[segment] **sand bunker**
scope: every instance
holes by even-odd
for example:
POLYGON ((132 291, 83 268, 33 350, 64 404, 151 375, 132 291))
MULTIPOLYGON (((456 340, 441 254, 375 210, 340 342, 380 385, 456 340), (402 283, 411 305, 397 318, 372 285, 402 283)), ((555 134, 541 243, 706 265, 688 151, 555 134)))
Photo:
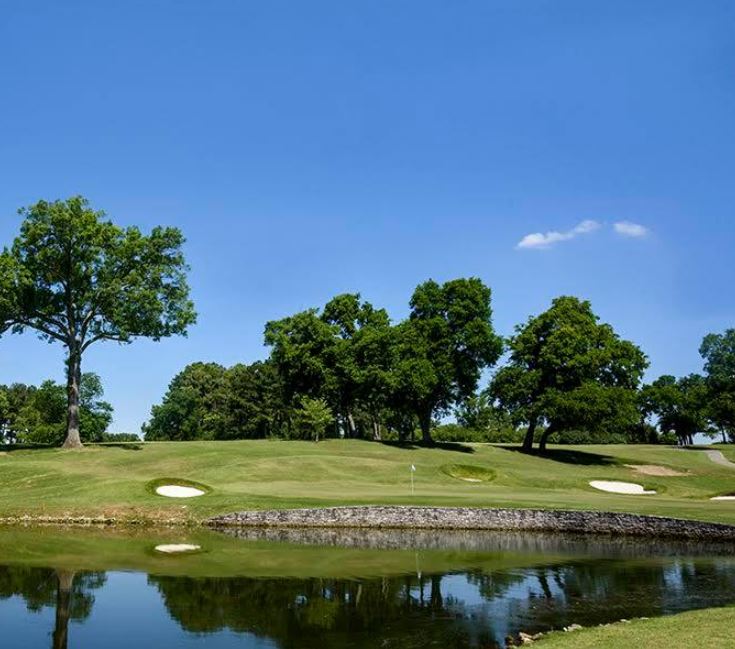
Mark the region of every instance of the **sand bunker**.
POLYGON ((164 485, 156 488, 155 492, 159 495, 174 498, 189 498, 201 496, 205 494, 203 490, 192 487, 189 487, 177 485, 164 485))
POLYGON ((589 482, 590 486, 599 490, 611 493, 631 495, 646 495, 655 494, 656 490, 645 490, 642 485, 632 483, 617 481, 612 481, 594 480, 589 482))
POLYGON ((656 465, 638 465, 626 464, 625 466, 639 473, 644 475, 664 477, 686 476, 688 473, 677 471, 664 466, 656 465))
POLYGON ((710 500, 717 501, 735 501, 735 495, 725 495, 723 496, 718 496, 710 498, 710 500))
POLYGON ((163 544, 155 547, 156 551, 168 554, 191 552, 196 551, 201 549, 201 546, 197 545, 187 544, 163 544))

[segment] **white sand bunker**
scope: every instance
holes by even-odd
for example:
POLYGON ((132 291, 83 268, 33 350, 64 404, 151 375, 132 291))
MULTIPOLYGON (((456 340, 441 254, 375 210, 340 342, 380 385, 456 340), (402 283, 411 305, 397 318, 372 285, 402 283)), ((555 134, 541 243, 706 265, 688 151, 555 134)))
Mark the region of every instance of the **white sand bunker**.
POLYGON ((458 478, 464 481, 475 483, 483 482, 483 480, 477 478, 463 477, 458 478))
POLYGON ((725 495, 723 496, 718 496, 710 498, 710 500, 717 501, 735 501, 735 495, 725 495))
POLYGON ((189 498, 201 496, 205 494, 203 490, 192 487, 189 487, 177 485, 162 485, 164 486, 157 487, 155 491, 159 495, 172 498, 189 498))
POLYGON ((196 551, 201 549, 201 546, 197 545, 189 544, 163 544, 155 547, 156 551, 168 554, 181 553, 191 552, 196 551))
POLYGON ((590 486, 596 489, 612 493, 631 495, 646 495, 655 494, 656 490, 645 490, 642 485, 619 481, 612 481, 594 480, 589 482, 590 486))

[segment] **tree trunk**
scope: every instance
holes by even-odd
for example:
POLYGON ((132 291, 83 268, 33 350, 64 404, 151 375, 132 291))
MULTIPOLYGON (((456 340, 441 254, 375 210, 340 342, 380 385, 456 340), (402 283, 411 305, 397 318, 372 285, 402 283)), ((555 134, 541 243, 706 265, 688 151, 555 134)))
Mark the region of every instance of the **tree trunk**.
POLYGON ((427 410, 421 413, 419 418, 422 435, 422 439, 423 443, 428 444, 433 444, 433 440, 431 436, 431 409, 427 409, 427 410))
POLYGON ((348 408, 346 411, 346 420, 348 427, 348 435, 351 440, 357 437, 357 431, 355 422, 354 417, 351 411, 348 408))
POLYGON ((556 430, 553 424, 550 424, 545 430, 542 434, 539 443, 539 450, 541 453, 545 453, 548 439, 556 430))
POLYGON ((373 439, 375 441, 380 441, 382 437, 381 432, 380 420, 376 417, 372 417, 373 439))
POLYGON ((71 607, 72 589, 75 573, 64 570, 57 570, 58 585, 56 601, 55 622, 52 645, 54 649, 67 649, 68 637, 68 629, 71 607))
POLYGON ((80 394, 81 372, 81 354, 78 349, 70 348, 69 355, 67 362, 67 392, 68 402, 67 425, 67 433, 66 438, 63 444, 63 448, 81 448, 82 444, 80 436, 79 425, 79 410, 80 394))
POLYGON ((529 423, 528 429, 523 442, 522 449, 524 452, 529 453, 532 451, 534 439, 535 432, 537 425, 537 421, 534 417, 529 423))

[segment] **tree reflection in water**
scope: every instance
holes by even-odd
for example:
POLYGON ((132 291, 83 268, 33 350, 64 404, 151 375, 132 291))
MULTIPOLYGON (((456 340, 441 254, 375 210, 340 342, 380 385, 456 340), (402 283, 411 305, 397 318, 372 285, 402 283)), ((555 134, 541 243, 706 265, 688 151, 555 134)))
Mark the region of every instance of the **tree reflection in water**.
POLYGON ((0 566, 0 600, 19 595, 23 598, 29 611, 38 612, 45 607, 53 607, 55 611, 55 621, 51 645, 52 649, 68 649, 68 626, 70 621, 84 621, 90 616, 94 602, 93 591, 102 587, 106 581, 105 573, 79 573, 63 569, 47 569, 0 566))
MULTIPOLYGON (((134 582, 139 590, 156 590, 168 613, 146 621, 163 625, 182 638, 188 633, 209 634, 231 631, 267 639, 282 648, 400 647, 404 649, 434 646, 455 649, 470 647, 486 649, 503 646, 507 634, 542 631, 575 623, 590 625, 638 616, 653 616, 700 607, 735 603, 735 561, 720 557, 689 559, 656 556, 645 558, 582 558, 506 570, 459 569, 455 572, 446 572, 366 578, 202 578, 149 575, 147 581, 134 582), (172 618, 180 628, 171 626, 172 618)), ((106 587, 114 595, 115 579, 106 584, 105 573, 0 566, 0 600, 19 595, 30 612, 55 608, 55 622, 51 640, 52 649, 73 649, 77 646, 68 637, 70 620, 82 623, 92 615, 95 591, 106 587)), ((126 630, 126 615, 118 607, 103 613, 105 629, 126 630)), ((131 591, 120 592, 121 602, 130 601, 131 591)))

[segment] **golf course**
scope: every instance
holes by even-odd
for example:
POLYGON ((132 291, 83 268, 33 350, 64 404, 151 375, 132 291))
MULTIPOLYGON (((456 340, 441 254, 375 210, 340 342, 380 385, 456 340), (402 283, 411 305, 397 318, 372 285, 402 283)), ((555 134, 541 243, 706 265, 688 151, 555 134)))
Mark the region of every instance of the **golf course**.
MULTIPOLYGON (((451 507, 522 508, 624 512, 735 524, 735 501, 710 499, 735 493, 735 467, 713 461, 705 451, 656 445, 598 445, 550 447, 544 455, 528 455, 511 445, 449 444, 430 448, 352 440, 329 440, 318 442, 256 440, 252 441, 167 443, 163 442, 90 445, 81 450, 45 449, 18 449, 0 454, 0 519, 62 522, 89 519, 109 522, 198 524, 211 517, 241 510, 303 508, 349 505, 425 505, 451 507), (634 483, 656 493, 641 495, 607 493, 589 486, 592 481, 634 483), (192 486, 204 494, 198 497, 174 498, 159 495, 155 490, 162 485, 192 486)), ((724 445, 718 447, 725 458, 735 462, 735 450, 724 445)))

